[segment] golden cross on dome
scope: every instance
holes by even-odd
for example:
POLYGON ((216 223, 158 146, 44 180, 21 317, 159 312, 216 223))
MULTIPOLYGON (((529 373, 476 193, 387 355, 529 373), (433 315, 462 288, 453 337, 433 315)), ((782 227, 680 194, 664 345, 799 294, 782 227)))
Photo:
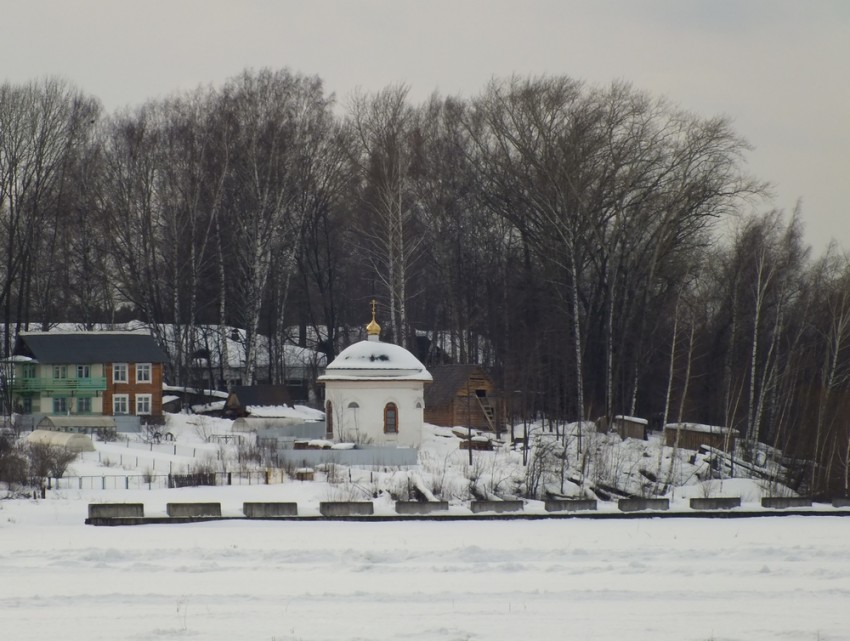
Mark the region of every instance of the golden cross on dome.
POLYGON ((372 299, 371 303, 372 311, 372 319, 370 323, 366 326, 367 335, 372 336, 379 336, 381 329, 376 320, 376 315, 377 303, 375 299, 372 299))

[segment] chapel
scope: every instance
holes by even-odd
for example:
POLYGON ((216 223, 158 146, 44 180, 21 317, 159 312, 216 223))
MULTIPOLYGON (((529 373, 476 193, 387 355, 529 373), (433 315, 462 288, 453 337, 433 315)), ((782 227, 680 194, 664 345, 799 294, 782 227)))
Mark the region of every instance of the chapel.
POLYGON ((421 444, 424 410, 424 385, 432 381, 432 377, 423 364, 410 352, 400 346, 380 341, 381 328, 376 320, 376 302, 372 300, 372 321, 366 326, 367 339, 353 344, 342 351, 327 367, 324 374, 318 378, 318 382, 325 385, 326 438, 339 442, 352 442, 380 446, 417 447, 421 444))

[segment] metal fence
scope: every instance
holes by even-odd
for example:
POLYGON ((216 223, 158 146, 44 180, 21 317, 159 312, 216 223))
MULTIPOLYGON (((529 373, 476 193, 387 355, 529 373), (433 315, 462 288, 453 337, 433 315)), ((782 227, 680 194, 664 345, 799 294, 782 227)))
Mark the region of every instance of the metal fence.
POLYGON ((157 443, 146 443, 127 440, 129 441, 118 441, 109 444, 114 446, 123 447, 129 450, 146 451, 154 453, 196 458, 199 453, 213 455, 218 459, 222 455, 217 445, 211 445, 197 444, 193 445, 179 444, 175 442, 157 443))
POLYGON ((202 474, 164 474, 150 475, 146 474, 90 476, 70 476, 48 479, 47 490, 147 490, 206 485, 229 486, 266 485, 283 483, 286 477, 283 470, 270 469, 247 472, 214 472, 202 474))
MULTIPOLYGON (((146 448, 127 448, 123 450, 100 450, 93 452, 81 452, 79 455, 82 460, 96 462, 106 467, 115 467, 130 470, 142 470, 138 475, 150 475, 172 474, 185 471, 194 464, 205 460, 217 467, 221 466, 216 462, 221 460, 221 452, 210 450, 205 450, 209 457, 197 459, 196 463, 176 462, 161 457, 175 454, 171 450, 160 452, 146 448)), ((194 457, 193 448, 189 447, 185 454, 176 453, 188 457, 194 457)))
POLYGON ((356 449, 343 450, 339 449, 278 449, 276 453, 279 463, 285 466, 312 467, 328 463, 355 466, 398 467, 418 465, 418 449, 414 448, 375 447, 362 446, 356 449))

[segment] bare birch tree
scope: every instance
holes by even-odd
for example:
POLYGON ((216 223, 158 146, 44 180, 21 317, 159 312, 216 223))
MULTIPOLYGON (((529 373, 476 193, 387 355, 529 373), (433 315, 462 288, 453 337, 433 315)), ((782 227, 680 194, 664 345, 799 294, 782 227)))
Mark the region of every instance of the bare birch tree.
POLYGON ((411 233, 414 219, 414 210, 410 191, 414 133, 416 125, 415 112, 408 102, 408 88, 403 85, 389 87, 373 95, 356 94, 352 99, 349 108, 349 121, 357 147, 354 158, 360 174, 362 193, 361 201, 365 212, 359 226, 359 231, 374 272, 385 291, 389 309, 389 322, 394 341, 407 348, 410 330, 408 316, 408 285, 412 266, 419 254, 421 240, 411 233))
POLYGON ((252 384, 256 377, 258 350, 258 329, 270 274, 274 268, 277 281, 286 289, 295 269, 298 244, 305 219, 304 176, 313 171, 311 146, 317 119, 325 118, 330 103, 324 95, 320 79, 294 75, 285 70, 278 71, 264 70, 255 74, 246 72, 225 87, 221 105, 227 116, 232 134, 228 141, 230 166, 227 188, 227 204, 230 209, 230 227, 224 231, 231 235, 233 255, 238 277, 233 313, 245 330, 243 384, 252 384))

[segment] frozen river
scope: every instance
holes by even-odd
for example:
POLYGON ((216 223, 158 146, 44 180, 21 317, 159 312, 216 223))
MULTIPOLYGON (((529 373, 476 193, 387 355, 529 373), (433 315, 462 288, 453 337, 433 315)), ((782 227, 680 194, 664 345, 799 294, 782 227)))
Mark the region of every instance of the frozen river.
POLYGON ((5 501, 0 511, 0 638, 17 641, 51 639, 69 641, 176 639, 283 641, 472 639, 514 641, 529 639, 716 641, 807 640, 850 640, 850 518, 781 516, 750 519, 686 519, 364 523, 350 522, 259 522, 237 521, 131 527, 83 526, 85 503, 5 501))

